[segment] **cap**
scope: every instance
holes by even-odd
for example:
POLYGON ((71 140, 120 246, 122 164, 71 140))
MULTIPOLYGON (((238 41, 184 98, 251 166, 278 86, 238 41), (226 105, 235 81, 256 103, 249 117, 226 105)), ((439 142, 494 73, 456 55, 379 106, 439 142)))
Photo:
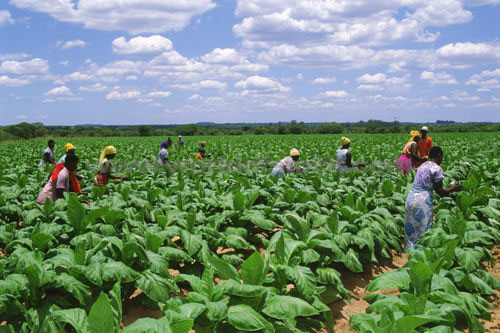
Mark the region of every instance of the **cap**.
POLYGON ((428 132, 428 127, 427 126, 423 126, 421 129, 421 131, 424 131, 428 132))

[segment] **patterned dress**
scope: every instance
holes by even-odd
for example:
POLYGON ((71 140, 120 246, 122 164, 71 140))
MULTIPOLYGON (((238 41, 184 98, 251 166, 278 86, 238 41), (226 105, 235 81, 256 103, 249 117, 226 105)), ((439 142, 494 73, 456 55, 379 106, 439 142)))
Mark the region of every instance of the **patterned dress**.
POLYGON ((433 189, 436 184, 444 179, 443 170, 439 165, 431 161, 428 161, 421 165, 417 172, 413 186, 407 198, 405 208, 405 251, 409 249, 414 249, 416 244, 421 238, 424 232, 432 227, 433 219, 433 189))
POLYGON ((343 173, 349 171, 350 168, 349 167, 347 164, 347 154, 349 151, 350 150, 343 148, 341 148, 336 151, 337 162, 336 165, 336 169, 339 170, 340 173, 343 173))

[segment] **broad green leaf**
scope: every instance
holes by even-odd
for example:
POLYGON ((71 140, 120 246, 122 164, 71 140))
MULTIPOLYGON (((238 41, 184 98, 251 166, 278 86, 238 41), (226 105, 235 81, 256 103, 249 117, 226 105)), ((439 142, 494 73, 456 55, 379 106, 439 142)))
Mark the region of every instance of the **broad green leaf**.
POLYGON ((71 325, 78 333, 85 333, 89 332, 85 310, 77 308, 72 309, 63 309, 59 310, 51 311, 50 318, 58 322, 63 323, 67 323, 71 325))
POLYGON ((241 266, 241 278, 245 284, 256 285, 262 285, 265 278, 267 272, 264 271, 264 261, 261 256, 259 252, 255 252, 243 262, 241 266))
POLYGON ((93 333, 108 332, 116 332, 120 328, 115 326, 116 321, 114 320, 112 307, 108 297, 104 292, 101 292, 95 303, 93 305, 90 311, 88 318, 88 328, 89 332, 93 333))
POLYGON ((270 329, 272 326, 263 316, 258 313, 253 309, 247 305, 242 304, 229 307, 227 314, 227 319, 229 324, 230 324, 235 328, 242 331, 249 332, 266 329, 270 329))
POLYGON ((305 317, 318 315, 319 311, 315 309, 312 305, 302 299, 290 296, 274 296, 267 300, 264 307, 262 311, 264 313, 270 317, 278 319, 293 319, 299 316, 305 317))
POLYGON ((217 257, 210 257, 208 260, 210 264, 215 270, 221 279, 227 280, 232 279, 237 281, 241 280, 240 279, 239 275, 236 269, 231 265, 221 259, 217 257))

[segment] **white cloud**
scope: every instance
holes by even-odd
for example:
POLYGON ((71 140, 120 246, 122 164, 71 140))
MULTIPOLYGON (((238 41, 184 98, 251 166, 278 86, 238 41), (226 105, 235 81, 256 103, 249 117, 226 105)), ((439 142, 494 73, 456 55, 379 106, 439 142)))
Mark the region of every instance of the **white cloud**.
POLYGON ((72 40, 64 42, 61 42, 61 49, 64 50, 65 50, 76 47, 82 48, 88 45, 89 44, 81 40, 77 39, 78 40, 72 40))
POLYGON ((12 74, 17 75, 32 75, 47 74, 49 71, 49 66, 47 61, 39 58, 35 58, 30 60, 24 61, 20 61, 10 60, 2 62, 0 66, 0 73, 12 74))
POLYGON ((13 24, 15 21, 11 16, 10 12, 7 10, 0 10, 0 26, 6 25, 9 24, 13 24))
POLYGON ((291 90, 291 88, 282 85, 277 81, 273 79, 267 77, 257 76, 251 76, 244 80, 239 81, 234 84, 235 88, 239 88, 244 90, 248 92, 249 91, 266 92, 287 92, 291 90))
POLYGON ((153 91, 155 92, 151 92, 147 95, 150 97, 157 98, 166 98, 170 96, 171 94, 171 92, 169 91, 153 91))
POLYGON ((107 100, 123 100, 139 98, 141 96, 141 92, 136 90, 130 90, 132 91, 127 91, 121 92, 117 91, 113 91, 107 94, 106 97, 107 100))
POLYGON ((162 65, 177 66, 184 65, 187 63, 188 59, 179 54, 177 51, 171 51, 169 52, 165 52, 158 56, 154 58, 151 62, 152 65, 162 65))
POLYGON ((317 77, 319 78, 315 78, 312 82, 312 84, 327 84, 332 83, 337 81, 338 80, 334 77, 317 77))
POLYGON ((428 81, 430 85, 456 85, 457 83, 456 79, 451 75, 445 72, 442 72, 436 73, 428 71, 423 71, 420 76, 420 79, 428 81))
POLYGON ((22 114, 24 115, 17 115, 16 118, 19 119, 25 119, 29 118, 29 116, 27 115, 22 114))
POLYGON ((0 75, 0 85, 11 86, 22 86, 26 85, 30 83, 29 81, 25 79, 11 78, 5 75, 0 75))
POLYGON ((360 84, 357 88, 357 90, 362 91, 383 91, 384 89, 384 87, 380 85, 360 84))
POLYGON ((77 90, 91 92, 96 92, 103 91, 108 89, 108 87, 100 83, 95 83, 95 84, 87 86, 80 86, 77 90))
POLYGON ((365 74, 360 77, 357 78, 357 81, 361 83, 370 84, 374 84, 381 83, 385 82, 387 78, 385 74, 380 73, 373 75, 365 74))
POLYGON ((148 33, 158 33, 172 30, 177 31, 182 29, 188 25, 193 17, 203 14, 217 5, 211 0, 186 0, 182 1, 174 0, 108 0, 104 1, 86 0, 11 0, 10 4, 25 9, 46 13, 50 15, 59 21, 82 24, 87 28, 109 31, 118 30, 123 30, 133 34, 148 33))
POLYGON ((500 81, 499 83, 500 75, 500 69, 493 70, 486 70, 478 74, 473 74, 470 78, 466 83, 466 85, 471 85, 478 86, 478 91, 491 91, 492 89, 496 89, 500 88, 500 81))
POLYGON ((25 59, 31 57, 29 54, 23 53, 11 53, 9 54, 0 54, 0 61, 11 60, 20 60, 25 59))
POLYGON ((197 94, 195 94, 191 96, 187 99, 190 100, 198 100, 203 99, 203 97, 197 94))
POLYGON ((72 92, 71 92, 70 88, 67 87, 63 85, 52 89, 45 93, 45 95, 50 96, 72 96, 72 92))
POLYGON ((244 62, 244 57, 238 54, 237 50, 230 48, 221 49, 216 47, 212 52, 204 55, 200 58, 205 62, 211 64, 238 64, 244 62))
POLYGON ((86 81, 93 80, 94 78, 93 76, 85 73, 78 72, 74 72, 65 76, 64 77, 65 80, 74 81, 86 81))
POLYGON ((500 61, 500 43, 479 43, 465 42, 463 43, 451 43, 439 48, 436 52, 438 57, 448 62, 450 66, 457 68, 464 68, 479 64, 486 63, 496 62, 500 61))
POLYGON ((211 89, 224 89, 227 87, 227 83, 214 80, 201 80, 203 81, 193 83, 191 84, 174 84, 170 86, 173 88, 186 90, 190 90, 211 89))
POLYGON ((349 96, 349 95, 346 91, 342 90, 338 90, 340 91, 327 91, 318 95, 318 97, 323 98, 345 98, 349 96))
POLYGON ((140 36, 132 38, 128 41, 123 36, 115 39, 112 43, 112 48, 114 53, 124 55, 152 54, 160 53, 172 50, 172 42, 168 39, 162 36, 158 35, 153 35, 148 37, 144 37, 140 36))

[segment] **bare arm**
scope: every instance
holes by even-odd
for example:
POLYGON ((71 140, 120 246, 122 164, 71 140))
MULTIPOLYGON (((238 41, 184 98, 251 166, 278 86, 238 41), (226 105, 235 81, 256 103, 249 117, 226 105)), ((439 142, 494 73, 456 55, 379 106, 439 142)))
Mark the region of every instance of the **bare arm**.
POLYGON ((411 158, 419 162, 423 162, 422 163, 427 161, 427 158, 420 158, 418 154, 418 148, 416 144, 412 144, 410 150, 411 154, 411 158))
POLYGON ((437 183, 436 183, 434 188, 437 193, 441 196, 449 196, 454 192, 460 191, 462 187, 458 184, 453 185, 450 187, 445 189, 444 187, 443 189, 443 182, 441 181, 437 183))
POLYGON ((51 157, 49 153, 44 153, 44 156, 47 161, 49 161, 49 163, 54 164, 56 164, 55 160, 52 158, 51 157))
POLYGON ((346 154, 346 165, 351 168, 354 167, 362 167, 366 165, 367 164, 362 162, 360 163, 354 163, 353 165, 351 158, 352 160, 352 156, 350 151, 349 150, 346 154))

